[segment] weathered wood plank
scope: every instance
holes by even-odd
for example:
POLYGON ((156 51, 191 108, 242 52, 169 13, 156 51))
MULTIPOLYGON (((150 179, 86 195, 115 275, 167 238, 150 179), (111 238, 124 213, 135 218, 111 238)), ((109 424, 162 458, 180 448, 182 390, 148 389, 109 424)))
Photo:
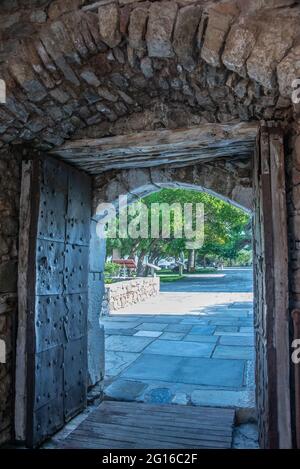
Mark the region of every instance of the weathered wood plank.
MULTIPOLYGON (((96 412, 102 412, 102 409, 106 409, 110 412, 113 405, 115 412, 118 409, 124 412, 127 408, 131 413, 135 411, 139 413, 142 410, 149 413, 155 412, 164 413, 169 413, 179 415, 201 418, 205 416, 217 417, 220 416, 220 409, 212 407, 204 407, 180 406, 171 405, 173 406, 155 404, 139 403, 138 406, 133 406, 133 403, 129 402, 113 401, 115 402, 108 401, 104 401, 96 412)), ((222 411, 222 419, 227 417, 230 421, 233 413, 232 409, 224 408, 222 411)))
POLYGON ((262 338, 262 350, 263 354, 259 354, 256 361, 265 360, 265 367, 262 371, 266 374, 261 377, 260 382, 265 383, 266 388, 261 396, 261 406, 264 414, 265 436, 265 443, 262 447, 274 448, 278 447, 277 409, 276 358, 276 353, 274 339, 274 316, 274 259, 273 255, 274 251, 272 221, 272 207, 270 155, 269 140, 269 132, 267 128, 263 126, 261 136, 261 188, 262 232, 263 276, 263 296, 262 309, 260 313, 261 318, 262 338))
MULTIPOLYGON (((300 449, 300 369, 299 364, 295 363, 293 365, 294 376, 294 380, 295 410, 296 434, 296 445, 297 449, 300 449)), ((300 336, 300 309, 296 309, 292 311, 293 324, 294 340, 298 340, 300 336)))
POLYGON ((104 401, 88 418, 61 443, 58 447, 69 448, 231 448, 232 432, 235 414, 233 409, 222 409, 164 405, 155 405, 132 402, 118 402, 104 401))
POLYGON ((292 439, 291 432, 290 395, 290 362, 289 321, 289 297, 288 274, 288 265, 287 216, 285 180, 285 168, 283 138, 282 131, 279 129, 273 128, 269 130, 270 140, 270 157, 271 179, 272 207, 273 236, 274 242, 274 300, 275 304, 274 321, 274 332, 277 361, 277 389, 279 440, 280 448, 290 448, 292 439))
POLYGON ((145 428, 145 420, 138 423, 130 421, 129 423, 127 419, 122 419, 114 423, 104 422, 88 422, 85 428, 80 430, 82 432, 87 429, 95 433, 98 437, 107 436, 111 433, 114 435, 118 434, 137 435, 141 437, 144 435, 146 439, 149 435, 149 431, 155 430, 155 438, 157 437, 162 441, 168 441, 170 437, 174 442, 176 438, 180 438, 181 441, 188 439, 188 444, 195 440, 196 441, 203 442, 210 441, 231 443, 231 434, 224 435, 225 431, 224 429, 221 435, 207 433, 203 428, 201 432, 196 429, 191 433, 187 427, 183 429, 177 428, 173 426, 166 426, 164 422, 153 424, 153 422, 149 423, 145 428))
POLYGON ((254 223, 255 237, 255 310, 256 350, 257 403, 259 420, 260 443, 262 448, 287 448, 291 446, 290 421, 289 368, 288 297, 288 259, 285 182, 283 138, 280 129, 270 123, 261 127, 259 146, 260 153, 256 155, 254 169, 255 211, 254 223))
POLYGON ((146 167, 162 165, 172 163, 181 165, 184 163, 206 161, 223 157, 249 157, 253 152, 258 129, 258 123, 241 123, 237 124, 205 124, 200 127, 185 129, 149 131, 133 134, 95 139, 85 139, 70 141, 55 149, 51 153, 93 174, 97 174, 112 169, 146 167))
POLYGON ((17 439, 23 441, 26 437, 26 417, 27 391, 26 386, 27 382, 26 357, 26 348, 27 310, 28 266, 30 239, 31 207, 32 187, 31 175, 32 173, 32 162, 22 162, 22 174, 19 223, 20 224, 19 239, 19 250, 20 256, 18 264, 18 319, 16 365, 16 382, 15 405, 15 430, 17 439))

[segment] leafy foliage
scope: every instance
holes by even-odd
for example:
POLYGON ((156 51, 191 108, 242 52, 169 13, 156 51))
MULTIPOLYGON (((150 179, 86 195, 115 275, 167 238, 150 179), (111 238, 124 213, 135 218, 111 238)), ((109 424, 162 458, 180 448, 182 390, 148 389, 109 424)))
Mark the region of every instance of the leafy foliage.
MULTIPOLYGON (((244 259, 248 265, 251 260, 251 220, 249 214, 238 208, 208 193, 182 189, 163 189, 140 200, 150 209, 151 204, 170 204, 179 203, 183 212, 184 203, 190 203, 195 204, 200 203, 204 204, 204 244, 196 253, 197 263, 203 267, 217 263, 232 264, 238 259, 240 264, 244 259)), ((181 218, 174 211, 171 215, 171 229, 170 238, 166 239, 139 236, 135 239, 127 238, 123 239, 119 238, 107 240, 107 254, 111 256, 113 248, 119 248, 122 257, 138 257, 138 272, 147 254, 149 262, 154 263, 163 258, 172 257, 178 259, 189 256, 186 247, 186 237, 176 238, 175 234, 181 222, 181 218)), ((150 216, 152 211, 148 210, 148 223, 150 232, 151 221, 150 216)), ((128 219, 130 223, 134 218, 134 209, 128 219)), ((159 210, 159 218, 161 223, 163 214, 159 210)), ((193 226, 195 226, 195 212, 193 218, 193 226)))

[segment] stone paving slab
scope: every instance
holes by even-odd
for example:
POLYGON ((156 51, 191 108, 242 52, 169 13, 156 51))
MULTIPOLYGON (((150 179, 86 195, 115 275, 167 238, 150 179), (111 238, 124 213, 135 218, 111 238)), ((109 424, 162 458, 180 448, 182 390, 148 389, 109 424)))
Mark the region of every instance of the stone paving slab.
POLYGON ((236 326, 232 326, 226 325, 227 326, 221 325, 223 326, 217 326, 215 330, 217 332, 222 332, 220 333, 227 332, 238 332, 239 330, 240 329, 236 326))
POLYGON ((253 360, 248 360, 246 364, 246 368, 244 378, 244 384, 247 389, 255 390, 255 361, 253 360))
POLYGON ((168 326, 168 323, 160 323, 156 322, 152 323, 148 322, 149 323, 142 323, 137 326, 136 329, 141 330, 148 330, 161 331, 165 330, 168 326))
POLYGON ((142 323, 143 322, 147 320, 155 320, 156 316, 157 315, 146 315, 146 317, 143 313, 142 316, 137 315, 135 314, 131 315, 127 314, 119 314, 113 313, 108 316, 101 318, 101 323, 124 322, 131 322, 129 321, 135 322, 140 319, 142 323))
POLYGON ((164 332, 160 335, 159 339, 168 340, 180 340, 184 338, 185 336, 185 332, 182 333, 178 332, 164 332))
POLYGON ((168 381, 176 383, 180 380, 181 383, 229 387, 242 387, 245 365, 245 360, 231 360, 203 358, 170 356, 151 354, 143 354, 126 370, 121 375, 122 378, 138 380, 155 380, 168 381))
MULTIPOLYGON (((210 318, 209 323, 210 325, 223 326, 229 325, 232 326, 241 326, 240 319, 238 318, 223 318, 219 317, 221 318, 210 318)), ((244 324, 245 323, 241 324, 244 325, 244 324)))
MULTIPOLYGON (((249 318, 248 312, 245 310, 227 310, 226 308, 226 317, 231 318, 249 318)), ((218 311, 206 312, 207 313, 203 316, 205 317, 209 317, 208 318, 213 315, 213 316, 220 317, 224 317, 224 309, 222 309, 218 311)))
POLYGON ((258 440, 258 429, 256 424, 252 423, 245 423, 234 428, 233 440, 232 449, 254 449, 259 450, 260 448, 258 440))
POLYGON ((154 354, 170 356, 189 357, 210 357, 214 349, 214 344, 206 343, 199 343, 183 341, 176 341, 160 340, 154 342, 148 346, 145 350, 145 354, 154 354))
POLYGON ((196 390, 191 393, 191 402, 193 405, 204 406, 215 406, 245 408, 255 408, 255 399, 254 392, 249 390, 243 391, 221 390, 205 390, 196 390))
POLYGON ((211 343, 216 344, 219 339, 219 337, 215 336, 209 336, 194 334, 187 334, 183 339, 183 341, 198 342, 207 343, 211 343))
POLYGON ((239 346, 254 346, 254 338, 251 334, 251 336, 221 336, 220 339, 219 343, 220 345, 239 346))
POLYGON ((193 325, 185 324, 171 324, 167 326, 164 331, 167 332, 180 332, 187 333, 191 330, 192 326, 193 325))
POLYGON ((240 332, 244 332, 253 333, 253 327, 249 326, 251 327, 242 327, 240 328, 240 332))
POLYGON ((134 361, 141 355, 139 353, 127 352, 118 352, 110 351, 106 350, 105 355, 105 359, 106 377, 114 377, 118 375, 134 361))
POLYGON ((250 332, 239 332, 241 331, 235 332, 231 332, 219 331, 215 331, 214 335, 225 336, 239 336, 254 337, 254 331, 250 332))
POLYGON ((143 382, 137 381, 132 381, 119 379, 116 380, 106 388, 105 393, 106 397, 111 398, 117 400, 132 401, 137 400, 140 395, 145 391, 149 384, 143 382))
POLYGON ((193 326, 189 333, 189 334, 194 335, 192 334, 203 335, 213 335, 216 329, 216 327, 212 326, 193 326))
POLYGON ((111 336, 106 339, 106 350, 109 351, 132 352, 140 352, 148 345, 153 341, 153 338, 143 337, 125 336, 121 336, 114 335, 116 336, 111 336))
POLYGON ((209 321, 210 323, 209 319, 204 319, 206 318, 195 316, 197 317, 187 318, 186 318, 180 321, 180 324, 197 324, 201 323, 203 325, 208 325, 209 321))
POLYGON ((213 354, 213 358, 237 359, 252 360, 254 359, 254 347, 250 347, 244 346, 241 347, 225 345, 218 345, 215 350, 213 354))
POLYGON ((253 318, 247 319, 239 318, 238 323, 241 327, 243 326, 247 326, 252 328, 252 330, 254 326, 254 322, 253 318))
POLYGON ((156 338, 162 335, 162 332, 153 330, 140 330, 137 332, 135 332, 134 336, 137 337, 151 337, 156 338))
POLYGON ((246 302, 235 302, 231 304, 231 308, 235 308, 239 309, 240 308, 244 308, 248 309, 253 310, 253 302, 248 302, 244 301, 246 302))
POLYGON ((103 321, 102 323, 104 326, 104 328, 109 327, 109 329, 124 329, 135 328, 141 324, 142 320, 137 320, 137 317, 135 321, 113 321, 115 322, 103 321))
POLYGON ((109 336, 110 335, 117 335, 130 336, 135 334, 136 333, 136 329, 127 328, 123 329, 116 328, 105 327, 105 334, 109 336))

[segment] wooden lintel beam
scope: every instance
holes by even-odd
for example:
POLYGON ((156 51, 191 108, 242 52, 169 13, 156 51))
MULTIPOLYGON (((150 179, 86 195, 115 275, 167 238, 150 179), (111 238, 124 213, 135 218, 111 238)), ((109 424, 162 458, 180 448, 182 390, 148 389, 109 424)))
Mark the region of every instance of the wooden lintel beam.
POLYGON ((205 124, 200 127, 194 127, 187 129, 149 131, 133 134, 95 139, 85 139, 70 141, 50 152, 61 158, 92 172, 101 172, 116 167, 142 167, 159 165, 174 162, 208 160, 223 157, 245 157, 251 154, 256 140, 259 124, 255 123, 221 124, 205 124))

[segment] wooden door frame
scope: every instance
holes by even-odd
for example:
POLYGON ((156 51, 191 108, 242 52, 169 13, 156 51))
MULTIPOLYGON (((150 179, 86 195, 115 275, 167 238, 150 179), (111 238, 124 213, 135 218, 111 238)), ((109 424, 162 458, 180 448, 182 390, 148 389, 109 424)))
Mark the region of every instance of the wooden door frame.
MULTIPOLYGON (((290 380, 289 376, 290 368, 290 342, 288 330, 289 315, 288 310, 288 285, 287 242, 285 182, 282 178, 284 171, 283 135, 281 130, 272 123, 262 123, 258 131, 256 153, 254 160, 254 171, 269 170, 267 185, 269 180, 273 181, 267 192, 270 201, 265 200, 265 215, 271 199, 281 210, 273 212, 271 219, 272 224, 267 225, 260 215, 255 221, 256 229, 256 235, 264 239, 264 244, 267 248, 270 261, 269 295, 272 311, 273 329, 268 338, 268 349, 276 348, 271 351, 271 357, 268 367, 268 376, 273 376, 267 391, 270 399, 268 412, 270 425, 262 442, 265 447, 291 447, 290 380), (268 151, 269 168, 258 166, 268 151), (281 179, 277 179, 276 174, 280 171, 281 179), (278 245, 282 249, 275 249, 278 245)), ((31 198, 34 194, 29 175, 32 169, 29 162, 23 162, 22 178, 19 245, 19 270, 18 293, 19 298, 16 379, 15 410, 15 427, 16 439, 22 441, 26 440, 26 365, 24 361, 26 346, 26 310, 24 300, 29 279, 28 272, 29 247, 30 207, 32 203, 31 198)), ((257 387, 264 383, 257 382, 257 387)))
POLYGON ((254 162, 253 178, 254 184, 254 251, 255 287, 254 302, 255 310, 256 360, 256 388, 260 442, 261 446, 265 448, 292 448, 290 384, 290 348, 289 325, 290 320, 289 309, 288 260, 287 214, 285 179, 283 130, 273 123, 262 123, 258 136, 254 162))

